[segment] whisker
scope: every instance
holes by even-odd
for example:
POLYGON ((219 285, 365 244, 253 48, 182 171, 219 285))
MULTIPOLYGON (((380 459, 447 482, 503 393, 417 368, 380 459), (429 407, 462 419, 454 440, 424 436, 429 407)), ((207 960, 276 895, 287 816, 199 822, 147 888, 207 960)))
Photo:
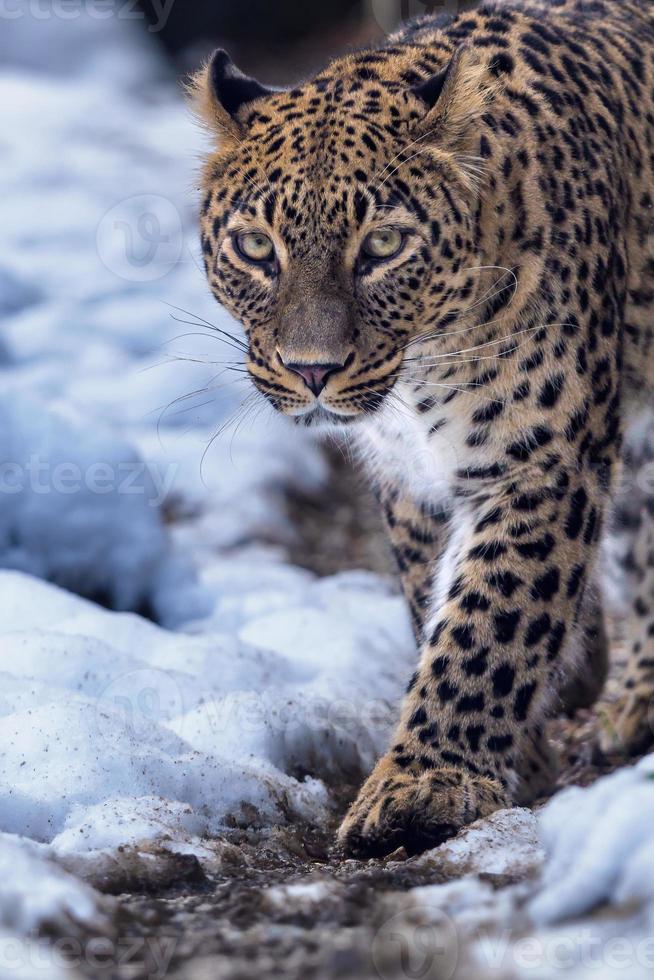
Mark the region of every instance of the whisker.
MULTIPOLYGON (((214 333, 222 335, 220 339, 230 347, 240 353, 247 353, 247 346, 243 345, 237 338, 231 338, 231 336, 217 328, 209 327, 208 329, 214 333)), ((171 314, 171 319, 178 323, 181 323, 200 328, 203 324, 183 319, 171 314)), ((199 332, 194 335, 212 338, 212 332, 203 333, 199 332)), ((185 336, 192 336, 195 334, 189 333, 185 336)))
POLYGON ((393 157, 391 159, 371 180, 365 189, 368 190, 374 182, 380 180, 381 178, 389 167, 406 152, 419 143, 422 142, 433 135, 437 131, 437 127, 434 127, 433 129, 408 143, 393 157))
MULTIPOLYGON (((438 331, 429 331, 412 338, 401 350, 405 350, 412 346, 431 340, 453 336, 468 332, 472 330, 493 325, 498 322, 500 318, 483 324, 472 324, 466 327, 451 331, 442 332, 438 331)), ((489 271, 495 269, 514 276, 516 288, 517 286, 517 278, 512 270, 496 266, 482 266, 468 268, 465 272, 489 271)), ((482 300, 486 298, 490 290, 494 289, 503 276, 492 285, 483 296, 482 300)), ((475 308, 476 304, 471 307, 461 312, 460 317, 465 316, 475 308)), ((510 287, 503 287, 504 288, 489 298, 491 299, 505 289, 510 287)))
POLYGON ((460 382, 458 386, 450 385, 438 382, 416 381, 412 381, 409 379, 403 379, 405 383, 413 385, 417 388, 440 388, 458 392, 463 394, 474 395, 496 404, 505 404, 502 400, 489 395, 483 395, 479 392, 472 392, 465 389, 470 388, 486 388, 487 385, 476 382, 460 382))
POLYGON ((215 398, 211 398, 199 403, 193 403, 193 405, 187 407, 179 410, 175 412, 169 413, 170 417, 174 418, 178 417, 186 412, 193 410, 197 410, 211 404, 215 404, 215 398))
MULTIPOLYGON (((516 293, 519 286, 517 278, 514 274, 514 283, 510 285, 506 285, 489 294, 490 290, 477 300, 471 306, 466 309, 466 313, 470 313, 486 302, 489 302, 509 289, 513 290, 513 295, 511 298, 512 301, 516 293)), ((490 289, 494 289, 498 284, 497 281, 490 289)))
POLYGON ((432 370, 440 366, 450 367, 462 364, 468 364, 477 363, 481 361, 491 360, 495 361, 504 357, 521 349, 529 341, 525 340, 520 344, 499 353, 498 354, 484 355, 476 357, 464 358, 452 355, 442 355, 443 359, 438 361, 429 361, 421 362, 420 358, 411 359, 407 362, 413 362, 418 365, 423 364, 432 370), (453 357, 453 360, 446 360, 447 357, 453 357))
MULTIPOLYGON (((174 399, 161 409, 156 428, 158 438, 161 445, 161 439, 160 435, 161 429, 161 424, 168 411, 176 405, 182 402, 187 401, 195 397, 226 386, 235 384, 245 380, 241 378, 235 379, 222 385, 213 385, 214 380, 215 382, 225 371, 221 371, 208 381, 208 385, 174 399)), ((157 408, 151 411, 157 411, 157 408)))
MULTIPOLYGON (((173 351, 166 355, 164 360, 159 363, 173 363, 177 362, 184 363, 190 363, 208 366, 220 366, 230 370, 239 370, 235 362, 220 360, 211 360, 206 358, 196 357, 186 352, 180 351, 173 351)), ((245 367, 242 372, 245 373, 245 367)))
POLYGON ((535 326, 512 332, 502 337, 484 342, 474 346, 455 351, 430 354, 424 357, 418 356, 417 357, 405 358, 405 363, 416 362, 427 363, 449 357, 457 357, 461 354, 472 353, 477 350, 482 350, 486 348, 508 342, 516 337, 536 332, 544 328, 541 324, 535 326))
POLYGON ((502 287, 505 288, 518 288, 518 280, 514 269, 511 269, 503 267, 490 266, 486 267, 478 267, 474 269, 466 270, 467 271, 502 271, 503 273, 482 295, 476 302, 484 300, 502 281, 508 275, 513 276, 513 282, 512 287, 502 287))
POLYGON ((230 460, 234 465, 233 453, 234 441, 239 431, 244 425, 248 417, 252 425, 254 424, 266 405, 264 398, 253 401, 252 403, 242 415, 241 419, 237 423, 232 434, 229 448, 230 460))
MULTIPOLYGON (((160 346, 162 348, 178 340, 194 337, 199 337, 205 339, 218 340, 210 330, 204 331, 199 330, 197 331, 189 331, 175 336, 163 342, 160 346)), ((196 324, 191 321, 187 321, 171 315, 171 318, 177 322, 199 327, 203 325, 196 324)), ((227 342, 228 346, 232 347, 242 354, 246 353, 246 349, 227 342)), ((226 342, 220 337, 222 344, 226 342)))
POLYGON ((190 325, 198 326, 203 325, 223 336, 227 338, 247 351, 247 345, 245 341, 223 329, 218 327, 214 324, 196 314, 167 302, 161 301, 166 305, 180 313, 193 318, 196 322, 190 325))
MULTIPOLYGON (((517 336, 548 329, 552 327, 558 327, 562 328, 575 325, 567 323, 558 323, 544 324, 540 323, 531 327, 518 331, 512 333, 503 337, 483 343, 476 348, 465 349, 459 352, 454 353, 467 353, 474 350, 503 343, 517 336)), ((444 357, 453 356, 444 352, 441 354, 432 354, 425 357, 408 358, 404 359, 406 363, 414 361, 424 363, 437 360, 444 357)))
POLYGON ((203 475, 203 468, 207 455, 214 443, 227 428, 236 421, 241 414, 253 399, 257 397, 257 392, 253 391, 250 395, 248 395, 231 416, 225 421, 211 438, 202 455, 200 466, 200 474, 203 484, 206 487, 203 475))
POLYGON ((423 147, 410 156, 406 159, 401 161, 392 171, 385 176, 383 181, 374 189, 379 192, 391 177, 403 166, 416 158, 423 153, 428 151, 428 147, 423 147))

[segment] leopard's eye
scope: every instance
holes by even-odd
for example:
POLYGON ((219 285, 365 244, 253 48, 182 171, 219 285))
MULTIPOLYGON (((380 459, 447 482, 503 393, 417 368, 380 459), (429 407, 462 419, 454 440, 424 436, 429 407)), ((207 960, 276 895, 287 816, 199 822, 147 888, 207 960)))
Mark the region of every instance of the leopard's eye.
POLYGON ((400 252, 404 244, 405 236, 400 230, 390 227, 378 229, 368 234, 363 243, 362 249, 363 253, 366 257, 379 260, 392 258, 400 252))
POLYGON ((276 254, 272 240, 267 235, 257 232, 244 232, 236 236, 236 244, 238 249, 242 256, 252 262, 259 263, 263 263, 270 262, 276 254))

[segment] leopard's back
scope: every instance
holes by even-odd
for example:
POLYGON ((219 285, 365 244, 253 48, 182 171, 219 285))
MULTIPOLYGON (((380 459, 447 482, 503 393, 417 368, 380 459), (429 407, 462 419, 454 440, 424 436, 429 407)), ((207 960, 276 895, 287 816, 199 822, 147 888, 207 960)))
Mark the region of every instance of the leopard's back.
MULTIPOLYGON (((624 321, 624 378, 627 406, 636 411, 654 396, 654 5, 647 0, 497 0, 465 15, 423 16, 404 26, 394 38, 394 42, 430 46, 446 37, 454 44, 466 43, 490 51, 502 78, 519 78, 518 88, 543 96, 549 111, 545 126, 534 126, 525 142, 542 144, 540 185, 549 182, 549 197, 559 197, 564 207, 571 202, 582 220, 574 226, 573 243, 564 232, 562 250, 574 251, 589 267, 587 283, 589 293, 603 281, 607 271, 593 244, 593 231, 605 239, 604 228, 593 228, 594 218, 583 205, 587 197, 606 198, 609 208, 619 213, 619 232, 625 236, 625 261, 628 271, 624 321), (586 133, 582 152, 574 145, 575 127, 581 124, 574 107, 579 100, 593 105, 595 124, 586 133), (554 180, 561 182, 561 194, 552 194, 554 180)), ((550 208, 548 234, 555 241, 558 218, 555 200, 550 208)))

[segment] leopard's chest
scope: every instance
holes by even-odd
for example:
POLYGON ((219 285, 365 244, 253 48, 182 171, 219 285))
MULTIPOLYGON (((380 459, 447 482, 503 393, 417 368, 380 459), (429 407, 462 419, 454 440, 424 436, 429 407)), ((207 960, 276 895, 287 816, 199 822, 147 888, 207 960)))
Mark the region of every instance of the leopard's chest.
POLYGON ((454 497, 455 486, 467 469, 482 464, 479 450, 467 445, 470 429, 464 414, 452 410, 448 412, 441 407, 434 411, 422 412, 405 397, 392 399, 360 429, 359 442, 366 463, 379 483, 397 487, 411 496, 416 502, 441 505, 454 497))

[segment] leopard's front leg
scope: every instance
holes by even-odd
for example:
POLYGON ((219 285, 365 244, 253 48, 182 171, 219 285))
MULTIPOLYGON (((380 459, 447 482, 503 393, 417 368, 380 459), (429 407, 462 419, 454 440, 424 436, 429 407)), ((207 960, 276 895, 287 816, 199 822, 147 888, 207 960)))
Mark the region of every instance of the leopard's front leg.
POLYGON ((360 855, 382 855, 403 844, 411 853, 438 844, 470 822, 525 797, 523 765, 535 757, 531 740, 554 696, 551 680, 554 666, 562 662, 578 620, 586 579, 591 574, 602 520, 602 492, 591 477, 585 480, 576 468, 560 466, 546 476, 516 478, 460 502, 452 518, 449 541, 435 583, 432 610, 417 672, 411 683, 391 749, 378 763, 341 826, 340 841, 350 852, 360 855))
POLYGON ((419 646, 423 642, 425 630, 430 611, 435 573, 447 541, 451 511, 449 507, 439 504, 433 505, 421 504, 402 488, 386 485, 379 495, 385 525, 400 576, 403 591, 409 607, 415 636, 419 646))

